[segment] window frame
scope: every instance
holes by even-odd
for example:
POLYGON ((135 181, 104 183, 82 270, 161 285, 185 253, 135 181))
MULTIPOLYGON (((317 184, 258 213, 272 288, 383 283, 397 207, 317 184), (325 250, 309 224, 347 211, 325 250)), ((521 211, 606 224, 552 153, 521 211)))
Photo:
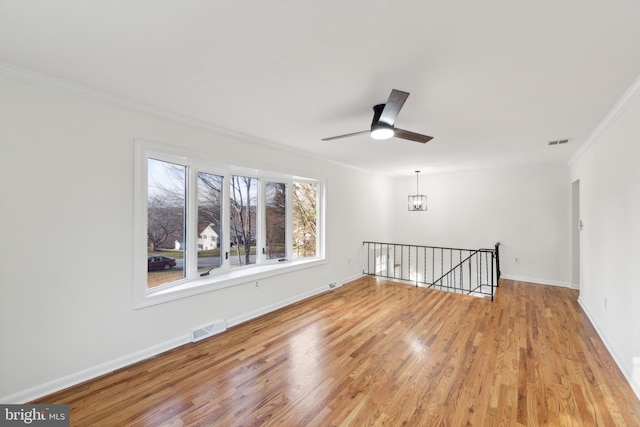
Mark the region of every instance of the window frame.
MULTIPOLYGON (((229 235, 225 251, 228 253, 228 257, 225 257, 229 267, 235 270, 249 268, 260 263, 258 246, 262 232, 260 229, 259 221, 261 216, 263 199, 261 192, 261 179, 257 173, 240 173, 236 171, 236 172, 229 175, 229 178, 236 176, 244 178, 256 179, 257 188, 256 191, 256 228, 255 232, 256 248, 256 259, 254 263, 242 265, 232 265, 231 236, 231 224, 230 220, 231 214, 230 208, 231 190, 231 180, 230 178, 227 187, 229 198, 224 200, 229 202, 225 205, 228 209, 228 215, 223 215, 224 218, 229 218, 229 223, 226 230, 229 235)), ((236 249, 239 249, 239 243, 236 243, 236 249)), ((249 197, 249 210, 250 208, 250 199, 249 197)), ((223 206, 223 213, 225 210, 223 206)))
POLYGON ((199 235, 197 231, 199 218, 198 215, 199 199, 198 201, 199 193, 198 181, 200 172, 201 173, 218 176, 222 177, 221 189, 222 195, 220 217, 220 232, 222 236, 218 235, 219 242, 218 247, 221 255, 221 263, 219 268, 214 267, 209 270, 209 274, 215 274, 216 272, 224 267, 224 259, 222 258, 224 229, 223 228, 226 219, 228 221, 224 214, 224 205, 228 196, 228 189, 225 188, 226 180, 226 176, 215 170, 210 170, 210 168, 197 167, 193 169, 194 181, 194 208, 194 212, 192 216, 194 219, 194 225, 193 236, 191 240, 195 239, 194 244, 196 256, 191 256, 190 260, 191 262, 190 269, 199 275, 200 273, 197 268, 197 258, 198 252, 197 241, 199 235))
POLYGON ((326 263, 324 239, 324 216, 325 208, 324 195, 326 187, 325 180, 314 177, 300 177, 296 175, 240 166, 212 154, 136 139, 134 143, 134 181, 133 302, 134 309, 150 306, 186 297, 242 284, 326 263), (149 288, 147 284, 147 273, 144 262, 147 258, 148 162, 150 158, 186 166, 185 188, 186 194, 186 212, 184 260, 184 278, 149 288), (256 218, 256 263, 232 268, 230 257, 230 178, 233 174, 256 178, 258 183, 256 218), (198 196, 198 176, 199 172, 222 176, 223 200, 221 224, 222 236, 219 241, 222 264, 220 268, 214 268, 207 276, 201 276, 197 270, 198 242, 197 224, 198 196), (292 228, 293 206, 292 189, 295 182, 317 182, 317 222, 316 253, 314 257, 292 258, 292 228), (276 258, 269 260, 263 252, 266 247, 266 188, 268 182, 283 183, 286 189, 286 254, 284 260, 276 258), (224 253, 229 253, 229 257, 224 257, 224 253))
MULTIPOLYGON (((316 188, 316 228, 315 253, 320 255, 323 248, 323 243, 321 244, 320 240, 321 236, 324 243, 323 225, 318 218, 319 218, 324 207, 324 184, 312 179, 297 179, 294 183, 312 183, 317 185, 316 188)), ((293 217, 294 206, 294 198, 293 196, 294 186, 292 181, 291 185, 291 189, 289 193, 291 200, 291 214, 293 217)), ((290 255, 290 259, 305 259, 310 257, 296 257, 293 251, 293 245, 290 246, 291 251, 290 255)), ((290 223, 291 227, 290 234, 292 237, 293 229, 293 218, 290 223)))
POLYGON ((261 198, 264 202, 262 205, 263 211, 259 217, 259 219, 262 223, 258 228, 263 231, 260 242, 262 261, 263 264, 272 264, 284 262, 280 259, 287 261, 291 259, 291 239, 286 239, 286 237, 292 235, 291 226, 292 213, 291 198, 291 194, 292 182, 284 179, 265 176, 260 183, 260 190, 261 198), (267 248, 266 235, 267 228, 266 217, 267 187, 269 183, 285 184, 285 253, 284 258, 278 258, 268 259, 265 252, 267 248))

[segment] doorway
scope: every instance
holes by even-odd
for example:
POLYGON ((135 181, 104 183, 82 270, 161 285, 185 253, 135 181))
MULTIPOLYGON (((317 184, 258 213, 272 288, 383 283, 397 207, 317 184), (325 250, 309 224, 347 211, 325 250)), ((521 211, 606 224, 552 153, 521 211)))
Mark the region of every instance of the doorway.
POLYGON ((571 214, 572 220, 572 265, 571 286, 575 289, 580 289, 580 233, 581 229, 580 210, 580 181, 578 179, 572 183, 572 192, 571 190, 572 204, 571 214))

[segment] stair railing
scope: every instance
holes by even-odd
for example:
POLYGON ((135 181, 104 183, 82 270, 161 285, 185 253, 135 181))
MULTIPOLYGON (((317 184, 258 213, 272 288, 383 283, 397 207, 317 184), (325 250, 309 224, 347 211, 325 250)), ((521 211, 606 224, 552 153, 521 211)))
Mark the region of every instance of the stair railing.
POLYGON ((363 274, 378 276, 405 282, 410 282, 415 285, 471 295, 487 297, 492 299, 500 277, 499 258, 499 242, 491 249, 467 249, 364 241, 363 245, 366 252, 364 262, 363 274))

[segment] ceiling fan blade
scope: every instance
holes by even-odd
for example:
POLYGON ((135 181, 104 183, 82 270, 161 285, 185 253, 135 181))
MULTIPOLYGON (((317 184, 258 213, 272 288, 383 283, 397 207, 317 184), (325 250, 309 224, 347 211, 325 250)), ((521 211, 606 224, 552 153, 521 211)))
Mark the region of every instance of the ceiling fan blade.
POLYGON ((379 120, 393 126, 398 115, 405 102, 409 95, 409 93, 393 89, 390 95, 380 116, 379 120))
POLYGON ((395 128, 395 132, 394 136, 398 138, 404 139, 421 143, 426 143, 433 139, 433 137, 421 134, 416 133, 401 129, 395 128))
POLYGON ((370 130, 366 130, 364 131, 363 131, 347 134, 331 137, 327 138, 323 138, 322 141, 329 141, 337 139, 345 138, 367 133, 370 133, 370 130))

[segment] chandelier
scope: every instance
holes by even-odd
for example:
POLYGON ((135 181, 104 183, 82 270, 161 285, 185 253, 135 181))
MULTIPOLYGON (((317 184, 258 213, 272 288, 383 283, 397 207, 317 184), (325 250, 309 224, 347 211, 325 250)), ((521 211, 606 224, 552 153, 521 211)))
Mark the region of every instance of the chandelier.
POLYGON ((419 194, 418 186, 419 182, 418 183, 419 175, 420 171, 415 171, 416 175, 416 195, 408 195, 408 211, 427 211, 427 196, 419 194))

